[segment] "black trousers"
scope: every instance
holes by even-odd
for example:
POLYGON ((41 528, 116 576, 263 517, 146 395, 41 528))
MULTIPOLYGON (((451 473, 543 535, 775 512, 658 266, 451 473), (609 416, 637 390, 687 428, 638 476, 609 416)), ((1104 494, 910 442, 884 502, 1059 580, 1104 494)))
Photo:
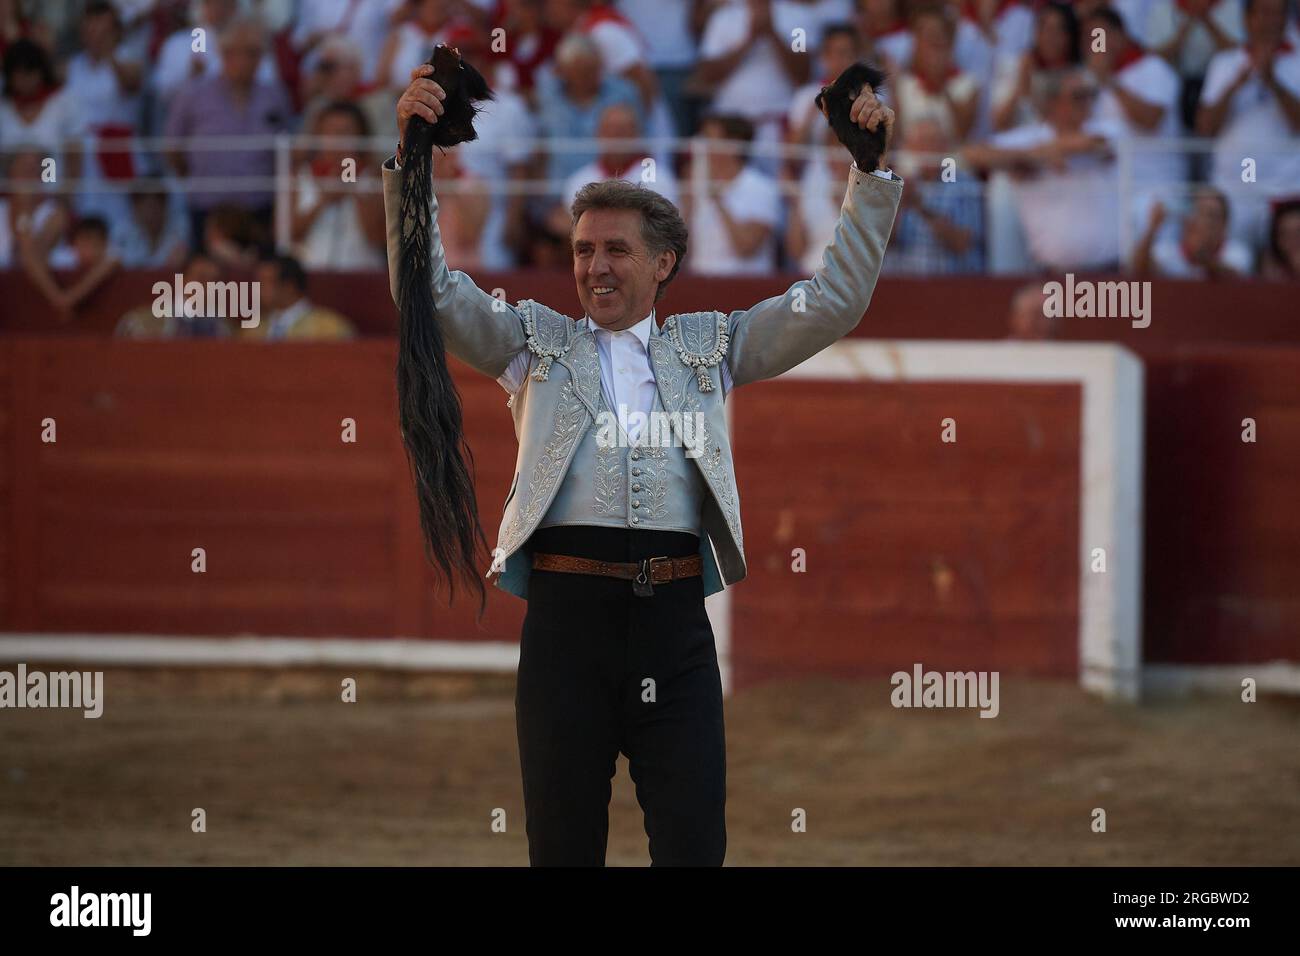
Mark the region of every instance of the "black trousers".
MULTIPOLYGON (((721 866, 725 853, 725 744, 721 682, 713 634, 705 612, 702 577, 697 576, 655 586, 653 596, 635 597, 631 581, 588 575, 532 570, 517 679, 516 718, 531 865, 604 865, 608 831, 608 810, 618 753, 626 754, 644 819, 652 865, 721 866)), ((687 533, 580 526, 542 528, 531 537, 526 550, 631 562, 656 555, 689 556, 698 552, 698 537, 687 533)))

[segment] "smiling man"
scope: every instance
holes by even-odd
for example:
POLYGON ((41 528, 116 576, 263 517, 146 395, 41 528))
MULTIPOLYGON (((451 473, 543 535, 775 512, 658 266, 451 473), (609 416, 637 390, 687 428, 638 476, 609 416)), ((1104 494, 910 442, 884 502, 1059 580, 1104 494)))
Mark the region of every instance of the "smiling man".
MULTIPOLYGON (((655 309, 687 253, 687 229, 675 205, 649 188, 617 180, 593 183, 580 190, 571 207, 574 279, 585 315, 577 321, 529 298, 511 305, 484 292, 462 271, 449 271, 442 254, 435 197, 431 242, 433 296, 448 351, 507 390, 520 447, 491 568, 497 586, 527 601, 517 682, 516 713, 530 860, 533 865, 604 865, 611 783, 619 753, 626 754, 644 816, 652 865, 721 865, 725 855, 725 749, 722 692, 715 646, 703 599, 746 576, 740 510, 723 400, 734 387, 779 375, 830 345, 858 325, 871 299, 903 186, 887 169, 860 170, 846 158, 846 192, 837 226, 816 274, 746 310, 670 314, 660 324, 655 309), (614 442, 598 424, 612 414, 629 424, 614 442), (658 413, 674 426, 666 430, 642 427, 658 413), (703 424, 703 434, 684 435, 687 417, 703 424)), ((397 298, 401 235, 401 156, 386 161, 383 170, 391 286, 397 298)), ((400 128, 414 115, 436 124, 446 94, 420 67, 397 105, 400 128)), ((863 129, 892 131, 893 114, 865 87, 852 104, 851 119, 863 129)))

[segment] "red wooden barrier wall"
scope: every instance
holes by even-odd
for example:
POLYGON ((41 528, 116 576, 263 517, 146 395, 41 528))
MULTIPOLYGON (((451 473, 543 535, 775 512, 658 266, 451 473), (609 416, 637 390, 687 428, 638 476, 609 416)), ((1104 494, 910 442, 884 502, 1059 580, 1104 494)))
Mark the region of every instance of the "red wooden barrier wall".
MULTIPOLYGON (((4 580, 0 628, 24 631, 450 637, 516 637, 523 603, 498 601, 479 630, 467 602, 449 612, 435 600, 422 554, 411 482, 397 432, 391 341, 276 345, 189 342, 139 343, 79 338, 59 340, 13 337, 0 341, 4 450, 4 580), (40 422, 49 417, 57 423, 57 443, 42 444, 40 422), (205 548, 207 573, 191 572, 191 549, 205 548), (342 442, 344 418, 356 420, 357 443, 342 442)), ((479 487, 487 520, 495 518, 513 472, 513 431, 497 400, 500 387, 467 372, 460 376, 468 424, 479 446, 479 487)))
MULTIPOLYGON (((1152 284, 1152 322, 1147 329, 1135 329, 1125 319, 1069 318, 1061 320, 1062 339, 1120 342, 1136 352, 1197 342, 1300 344, 1300 285, 1257 282, 1219 283, 1157 281, 1152 284)), ((1030 279, 981 278, 885 279, 878 284, 869 313, 853 335, 889 339, 998 339, 1007 336, 1009 299, 1030 279)), ((127 310, 152 303, 151 284, 160 279, 172 282, 172 273, 128 272, 112 276, 65 327, 57 325, 40 293, 19 272, 0 272, 0 331, 46 332, 108 332, 127 310)), ((396 333, 396 318, 385 274, 319 274, 310 278, 309 297, 347 314, 364 334, 389 336, 396 333)), ((738 310, 785 291, 799 276, 720 280, 683 275, 676 278, 657 307, 661 318, 674 312, 709 309, 738 310)), ((581 315, 572 276, 562 271, 523 271, 506 273, 474 273, 474 280, 483 289, 503 288, 509 301, 532 297, 576 317, 581 315)))
MULTIPOLYGON (((481 627, 464 603, 449 612, 428 585, 405 461, 394 426, 392 339, 383 336, 348 344, 128 343, 67 334, 0 337, 0 630, 209 634, 255 633, 514 640, 524 604, 495 591, 481 627), (208 574, 190 573, 190 550, 207 548, 208 574), (57 420, 59 444, 40 443, 40 421, 57 420), (358 443, 339 440, 344 417, 357 419, 358 443)), ((1077 391, 1072 387, 862 384, 851 386, 850 412, 820 417, 845 386, 779 381, 740 391, 733 402, 751 578, 734 590, 736 678, 743 683, 779 671, 876 672, 903 654, 936 665, 964 666, 966 654, 1063 676, 1075 667, 1074 550, 1048 545, 1077 535, 1077 391), (922 421, 932 430, 935 402, 982 418, 987 441, 940 462, 914 436, 922 421), (1025 423, 1049 439, 1038 458, 1025 455, 1025 423), (811 574, 790 573, 792 547, 807 547, 811 574), (777 408, 787 415, 778 429, 768 422, 777 408), (813 429, 834 420, 833 434, 813 429)), ((1134 330, 1117 320, 1066 320, 1066 337, 1122 340, 1147 362, 1145 656, 1159 662, 1234 662, 1300 658, 1300 516, 1300 348, 1243 347, 1229 343, 1300 343, 1293 286, 1162 284, 1151 329, 1134 330), (1259 442, 1242 444, 1240 421, 1259 421, 1259 442)), ((1018 281, 884 282, 858 334, 979 338, 1002 336, 1006 298, 1018 281)), ((466 372, 458 375, 476 454, 484 522, 492 537, 512 469, 514 439, 500 387, 466 372)), ((671 309, 742 306, 784 287, 785 279, 702 285, 685 278, 673 287, 671 309)), ((377 332, 392 316, 383 277, 321 277, 316 288, 337 290, 377 332)), ((43 327, 48 321, 13 275, 0 277, 1 328, 43 327)), ((551 275, 526 293, 564 304, 571 279, 551 275)), ((133 281, 147 291, 147 277, 125 275, 109 290, 134 305, 133 281)), ((112 295, 100 300, 103 329, 115 315, 112 295)))
POLYGON ((1292 349, 1216 349, 1189 347, 1147 357, 1145 620, 1145 659, 1149 661, 1201 663, 1294 661, 1300 658, 1300 351, 1292 349), (1242 442, 1242 421, 1248 417, 1257 421, 1257 441, 1242 442))
MULTIPOLYGON (((3 422, 8 480, 0 491, 8 522, 0 628, 18 631, 422 637, 515 640, 524 604, 495 590, 482 628, 464 602, 448 611, 424 567, 411 485, 395 425, 391 343, 379 340, 345 344, 143 343, 77 338, 10 337, 0 341, 0 373, 8 384, 3 422), (191 572, 191 549, 205 548, 207 573, 191 572), (41 443, 41 421, 56 421, 57 443, 41 443), (344 418, 356 421, 357 443, 340 441, 344 418)), ((740 391, 732 401, 751 577, 734 589, 733 667, 739 684, 785 672, 888 673, 917 658, 935 666, 982 666, 1066 676, 1077 673, 1077 549, 1080 397, 1077 386, 775 382, 740 391), (956 410, 966 434, 960 446, 940 445, 935 424, 956 410), (810 573, 790 572, 792 547, 806 548, 810 573)), ((459 367, 484 516, 492 535, 513 469, 514 436, 500 387, 459 367)))
POLYGON ((749 577, 734 590, 733 672, 738 685, 780 674, 887 675, 917 662, 938 670, 995 669, 1072 677, 1078 674, 1078 557, 1081 393, 1078 385, 1032 385, 776 381, 736 393, 734 417, 749 577), (962 432, 957 443, 940 442, 940 422, 950 414, 960 420, 962 432), (806 550, 807 572, 792 571, 793 548, 806 550))

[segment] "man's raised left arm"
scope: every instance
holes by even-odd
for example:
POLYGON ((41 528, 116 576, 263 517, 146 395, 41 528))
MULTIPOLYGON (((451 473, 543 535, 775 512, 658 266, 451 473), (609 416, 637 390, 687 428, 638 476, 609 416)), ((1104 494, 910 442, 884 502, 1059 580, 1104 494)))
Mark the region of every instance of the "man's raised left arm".
MULTIPOLYGON (((903 182, 886 168, 868 172, 852 164, 839 218, 820 265, 811 278, 795 282, 786 292, 765 300, 748 309, 733 311, 728 318, 729 345, 726 358, 732 384, 736 386, 777 376, 833 344, 857 326, 871 301, 902 194, 903 182)), ((878 102, 866 88, 853 107, 852 120, 867 130, 883 121, 888 134, 892 134, 893 112, 878 102)))

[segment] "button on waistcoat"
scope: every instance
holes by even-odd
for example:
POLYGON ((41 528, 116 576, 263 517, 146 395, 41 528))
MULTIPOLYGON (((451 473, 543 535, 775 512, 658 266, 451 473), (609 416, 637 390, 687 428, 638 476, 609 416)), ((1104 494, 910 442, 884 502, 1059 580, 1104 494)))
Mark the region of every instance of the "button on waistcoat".
POLYGON ((697 465, 688 458, 681 437, 691 440, 704 429, 696 429, 692 422, 673 421, 664 412, 660 396, 656 394, 649 422, 643 423, 637 445, 630 444, 601 393, 599 418, 588 427, 555 497, 539 527, 582 524, 701 533, 701 509, 706 487, 697 465))

